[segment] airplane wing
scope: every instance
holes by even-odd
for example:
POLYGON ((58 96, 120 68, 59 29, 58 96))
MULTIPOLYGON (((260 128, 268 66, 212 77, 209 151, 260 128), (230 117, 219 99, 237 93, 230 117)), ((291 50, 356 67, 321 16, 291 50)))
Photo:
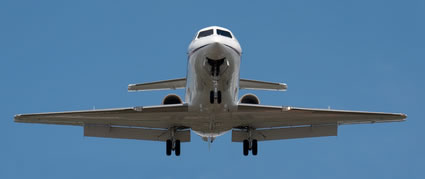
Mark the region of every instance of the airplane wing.
POLYGON ((287 89, 287 85, 283 83, 278 83, 261 81, 244 79, 240 79, 239 85, 241 89, 245 89, 260 90, 269 90, 284 91, 287 89))
POLYGON ((186 78, 181 78, 177 79, 168 80, 153 82, 137 84, 132 84, 128 85, 128 90, 131 91, 139 91, 158 90, 177 89, 181 88, 185 88, 186 84, 186 78))
POLYGON ((248 138, 248 131, 245 126, 248 126, 255 129, 252 137, 260 141, 267 140, 289 139, 298 138, 328 136, 337 136, 337 126, 343 124, 358 124, 365 123, 388 122, 393 122, 404 121, 407 116, 405 114, 355 111, 304 108, 275 106, 255 105, 247 104, 239 104, 238 111, 232 114, 232 117, 238 121, 240 126, 234 128, 232 132, 232 141, 236 142, 240 142, 244 139, 248 138))
POLYGON ((176 132, 175 137, 183 142, 187 142, 190 141, 190 132, 188 127, 197 116, 188 113, 188 109, 186 104, 178 104, 174 105, 165 105, 140 107, 94 110, 62 112, 47 113, 29 114, 15 115, 14 122, 29 123, 71 125, 84 126, 84 135, 98 137, 121 138, 146 140, 163 141, 169 139, 170 133, 168 129, 175 126, 179 126, 176 132))

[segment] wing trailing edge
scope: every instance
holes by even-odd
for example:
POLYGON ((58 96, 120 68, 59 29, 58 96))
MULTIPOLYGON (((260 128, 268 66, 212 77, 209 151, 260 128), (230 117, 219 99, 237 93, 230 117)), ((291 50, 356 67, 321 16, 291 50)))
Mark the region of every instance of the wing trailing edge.
POLYGON ((272 129, 265 129, 255 130, 251 132, 251 137, 249 131, 243 130, 232 130, 232 142, 241 142, 246 139, 250 138, 250 137, 260 141, 277 140, 288 139, 307 138, 314 137, 337 136, 337 130, 338 126, 335 124, 333 125, 324 125, 297 127, 278 128, 272 129))
MULTIPOLYGON (((167 140, 171 138, 171 134, 169 130, 159 129, 133 128, 135 127, 114 127, 102 125, 84 125, 84 136, 93 137, 113 138, 124 139, 150 140, 151 141, 161 141, 165 142, 167 140)), ((174 136, 176 140, 180 140, 182 142, 190 142, 190 130, 180 130, 176 131, 174 136)))

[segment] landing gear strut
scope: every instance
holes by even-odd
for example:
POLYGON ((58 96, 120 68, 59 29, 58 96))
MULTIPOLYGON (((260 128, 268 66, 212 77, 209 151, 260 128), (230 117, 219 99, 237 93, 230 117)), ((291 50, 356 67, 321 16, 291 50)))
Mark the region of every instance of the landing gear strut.
POLYGON ((210 91, 210 103, 213 104, 214 104, 215 99, 216 99, 218 104, 221 104, 222 100, 221 90, 220 92, 218 89, 218 78, 217 76, 213 76, 213 89, 215 90, 210 91))

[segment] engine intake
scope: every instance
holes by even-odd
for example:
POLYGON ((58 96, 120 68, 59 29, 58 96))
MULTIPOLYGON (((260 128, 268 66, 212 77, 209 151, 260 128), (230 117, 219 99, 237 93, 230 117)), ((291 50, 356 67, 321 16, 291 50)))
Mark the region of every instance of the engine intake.
POLYGON ((247 94, 243 95, 240 99, 239 103, 252 104, 260 104, 260 100, 259 99, 256 95, 252 94, 247 94))
POLYGON ((167 97, 166 95, 162 101, 162 105, 180 104, 182 104, 183 103, 181 98, 178 95, 174 94, 168 94, 167 97))

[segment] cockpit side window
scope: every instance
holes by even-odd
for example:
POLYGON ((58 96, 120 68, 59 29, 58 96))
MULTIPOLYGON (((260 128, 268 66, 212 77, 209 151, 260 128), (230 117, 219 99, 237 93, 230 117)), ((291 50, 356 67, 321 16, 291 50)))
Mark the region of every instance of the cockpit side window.
POLYGON ((196 38, 200 38, 212 35, 213 33, 213 29, 209 29, 211 30, 207 30, 199 32, 198 37, 196 38))
POLYGON ((227 37, 232 38, 232 36, 230 32, 218 29, 217 30, 217 34, 223 36, 227 37))

